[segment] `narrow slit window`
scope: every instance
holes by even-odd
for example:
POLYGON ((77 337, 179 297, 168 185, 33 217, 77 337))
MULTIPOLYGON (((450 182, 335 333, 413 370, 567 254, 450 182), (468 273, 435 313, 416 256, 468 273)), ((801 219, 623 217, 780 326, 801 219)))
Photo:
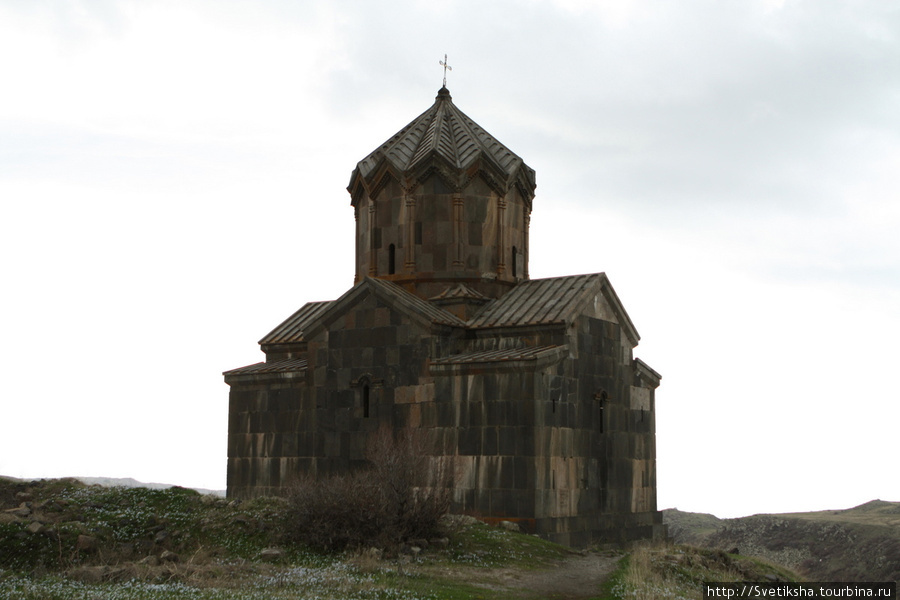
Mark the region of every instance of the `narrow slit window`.
POLYGON ((389 259, 388 270, 389 274, 395 274, 395 267, 396 249, 394 244, 390 244, 389 248, 389 252, 388 261, 389 259))
POLYGON ((514 245, 512 248, 512 275, 514 278, 517 277, 517 269, 518 253, 517 249, 514 245))
POLYGON ((363 418, 369 418, 370 414, 370 388, 368 384, 364 384, 362 391, 362 400, 363 418))

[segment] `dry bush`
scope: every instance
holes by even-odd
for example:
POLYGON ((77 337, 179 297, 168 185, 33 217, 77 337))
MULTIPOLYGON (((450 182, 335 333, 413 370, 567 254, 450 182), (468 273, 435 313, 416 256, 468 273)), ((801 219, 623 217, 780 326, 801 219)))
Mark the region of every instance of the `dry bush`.
POLYGON ((289 498, 289 538, 323 550, 336 551, 366 547, 392 548, 407 540, 427 537, 437 532, 439 520, 449 509, 454 478, 453 469, 441 458, 429 456, 421 432, 406 429, 395 433, 383 426, 371 439, 367 449, 368 468, 356 472, 317 479, 307 476, 301 477, 292 488, 289 498))

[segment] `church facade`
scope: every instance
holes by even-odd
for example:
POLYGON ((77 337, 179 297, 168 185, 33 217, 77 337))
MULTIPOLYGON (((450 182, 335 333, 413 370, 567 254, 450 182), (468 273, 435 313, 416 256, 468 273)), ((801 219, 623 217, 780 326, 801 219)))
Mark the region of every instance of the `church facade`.
POLYGON ((526 531, 573 546, 666 536, 656 504, 655 395, 661 376, 632 354, 640 336, 604 273, 529 279, 529 224, 535 188, 535 171, 456 107, 447 88, 441 88, 432 106, 355 166, 348 189, 356 221, 355 284, 337 300, 307 303, 259 341, 266 361, 223 373, 230 388, 227 481, 229 498, 283 494, 297 474, 324 476, 364 466, 367 439, 382 426, 420 429, 435 460, 453 465, 456 477, 452 509, 488 520, 514 520, 526 531))

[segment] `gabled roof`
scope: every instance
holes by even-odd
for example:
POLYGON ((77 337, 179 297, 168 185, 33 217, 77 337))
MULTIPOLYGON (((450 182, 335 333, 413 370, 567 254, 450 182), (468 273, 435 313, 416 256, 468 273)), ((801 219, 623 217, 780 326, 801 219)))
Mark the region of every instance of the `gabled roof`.
POLYGON ((441 87, 433 105, 373 152, 359 162, 351 177, 348 189, 353 193, 354 183, 360 176, 365 182, 380 178, 385 167, 398 175, 412 175, 421 169, 426 169, 434 158, 438 157, 450 168, 457 172, 466 172, 478 162, 487 163, 502 180, 502 186, 506 188, 515 183, 521 186, 525 196, 529 199, 534 196, 535 172, 519 157, 487 132, 455 106, 448 90, 441 87))
POLYGON ((512 327, 557 324, 570 322, 589 308, 587 304, 602 294, 610 306, 624 332, 635 345, 641 339, 604 273, 596 273, 525 281, 518 284, 504 296, 486 305, 467 325, 474 328, 512 327))
POLYGON ((259 341, 260 345, 280 344, 295 343, 303 341, 303 334, 305 330, 331 303, 331 301, 324 301, 320 302, 311 302, 304 305, 286 320, 279 325, 259 341))
POLYGON ((384 299, 388 305, 395 309, 399 310, 425 326, 433 324, 461 327, 465 327, 465 322, 454 315, 408 292, 401 287, 389 281, 366 277, 338 299, 330 303, 326 309, 315 315, 314 319, 307 323, 305 333, 312 336, 321 328, 326 326, 335 318, 342 314, 350 307, 368 294, 374 294, 384 299))

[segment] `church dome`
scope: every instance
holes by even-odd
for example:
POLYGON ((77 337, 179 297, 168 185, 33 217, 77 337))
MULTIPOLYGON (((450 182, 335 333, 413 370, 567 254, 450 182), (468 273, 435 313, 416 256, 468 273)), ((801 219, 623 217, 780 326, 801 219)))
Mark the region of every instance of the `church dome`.
POLYGON ((485 178, 498 194, 504 194, 513 186, 519 187, 522 195, 530 200, 534 196, 535 172, 523 160, 466 115, 453 102, 449 90, 442 86, 432 106, 358 163, 352 175, 349 190, 355 199, 362 186, 370 191, 380 184, 380 179, 388 172, 401 181, 408 179, 422 180, 438 163, 444 177, 453 188, 460 189, 476 172, 485 178))
POLYGON ((355 282, 365 277, 387 278, 425 299, 445 296, 448 290, 463 285, 486 298, 497 298, 517 282, 528 278, 528 229, 535 187, 535 173, 523 160, 455 106, 448 88, 441 87, 433 105, 357 164, 348 187, 356 221, 355 282))

